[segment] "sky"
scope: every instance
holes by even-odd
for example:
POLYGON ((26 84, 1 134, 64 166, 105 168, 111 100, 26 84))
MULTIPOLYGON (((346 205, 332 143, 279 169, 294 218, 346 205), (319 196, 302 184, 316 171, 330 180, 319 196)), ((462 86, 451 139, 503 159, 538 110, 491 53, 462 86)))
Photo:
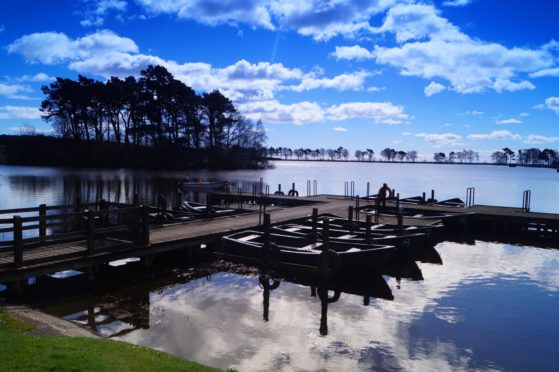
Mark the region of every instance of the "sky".
POLYGON ((79 0, 35 1, 21 0, 16 2, 0 1, 0 134, 18 134, 23 126, 32 127, 39 132, 50 133, 52 127, 40 118, 41 87, 57 77, 76 79, 79 74, 104 81, 112 76, 136 76, 149 65, 163 65, 177 78, 200 93, 217 89, 230 98, 245 117, 263 121, 268 137, 267 145, 275 147, 334 148, 342 146, 354 151, 372 148, 378 155, 385 146, 406 151, 415 150, 427 158, 434 153, 474 149, 485 160, 494 151, 504 148, 559 148, 559 0, 489 0, 354 0, 79 0))

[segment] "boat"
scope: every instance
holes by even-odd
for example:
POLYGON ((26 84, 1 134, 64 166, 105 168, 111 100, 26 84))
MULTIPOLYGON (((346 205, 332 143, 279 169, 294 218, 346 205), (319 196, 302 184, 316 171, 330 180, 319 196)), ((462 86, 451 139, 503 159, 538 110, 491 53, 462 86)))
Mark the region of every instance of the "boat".
MULTIPOLYGON (((413 233, 397 235, 390 235, 371 232, 369 241, 367 239, 364 231, 355 231, 351 232, 343 230, 333 229, 329 229, 329 241, 333 242, 359 244, 375 244, 395 246, 397 250, 396 254, 399 259, 405 257, 410 257, 414 250, 420 249, 424 245, 426 238, 425 233, 413 233)), ((276 225, 272 227, 272 231, 280 234, 312 239, 312 227, 304 225, 294 224, 284 224, 282 225, 276 225)), ((317 240, 323 240, 322 231, 317 231, 317 240)))
MULTIPOLYGON (((432 224, 420 226, 399 226, 395 224, 381 224, 375 223, 371 224, 371 234, 400 235, 423 233, 430 242, 439 242, 442 238, 444 234, 445 228, 444 224, 434 221, 432 224)), ((334 215, 324 214, 325 215, 320 215, 317 221, 318 225, 321 226, 324 219, 328 219, 330 224, 330 229, 344 229, 351 232, 356 231, 363 233, 366 231, 367 227, 366 221, 350 221, 334 215)), ((312 226, 312 219, 306 219, 303 223, 308 226, 312 226)), ((371 213, 366 211, 365 213, 371 213)))
MULTIPOLYGON (((460 229, 470 223, 475 213, 473 212, 462 212, 430 211, 426 210, 416 211, 410 209, 402 211, 392 207, 386 207, 381 209, 379 215, 395 217, 399 214, 407 219, 415 220, 431 221, 434 223, 441 221, 447 229, 460 229)), ((361 213, 374 215, 376 213, 375 208, 369 208, 361 211, 361 213)))
MULTIPOLYGON (((386 245, 331 242, 328 244, 331 256, 330 268, 335 270, 372 269, 383 267, 395 258, 396 247, 386 245)), ((324 246, 324 242, 309 238, 273 233, 269 234, 272 249, 277 253, 271 252, 277 262, 315 267, 319 267, 324 246)), ((224 253, 229 255, 261 259, 264 255, 265 236, 263 232, 250 230, 246 230, 226 236, 222 238, 224 253)))
POLYGON ((205 181, 197 179, 193 180, 186 178, 180 182, 179 185, 180 188, 186 191, 209 191, 214 190, 223 189, 228 186, 228 181, 205 181))
POLYGON ((208 214, 207 205, 198 203, 184 201, 178 208, 180 210, 193 215, 198 216, 206 214, 215 216, 216 215, 226 215, 233 214, 236 212, 234 209, 230 209, 217 207, 211 207, 208 214))
POLYGON ((452 207, 462 208, 466 207, 464 201, 459 198, 452 198, 450 199, 449 199, 432 203, 429 203, 429 205, 436 206, 443 206, 452 207))

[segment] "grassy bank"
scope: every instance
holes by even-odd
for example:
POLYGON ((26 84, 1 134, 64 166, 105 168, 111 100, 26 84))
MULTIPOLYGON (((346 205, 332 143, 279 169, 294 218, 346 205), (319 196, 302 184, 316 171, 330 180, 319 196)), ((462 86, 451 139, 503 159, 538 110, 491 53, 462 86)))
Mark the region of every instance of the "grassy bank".
POLYGON ((124 371, 153 371, 157 370, 176 371, 217 371, 215 369, 191 362, 151 349, 105 339, 93 339, 77 337, 46 336, 34 334, 34 326, 13 317, 0 308, 0 370, 5 371, 17 370, 36 371, 54 370, 61 371, 71 370, 124 371))

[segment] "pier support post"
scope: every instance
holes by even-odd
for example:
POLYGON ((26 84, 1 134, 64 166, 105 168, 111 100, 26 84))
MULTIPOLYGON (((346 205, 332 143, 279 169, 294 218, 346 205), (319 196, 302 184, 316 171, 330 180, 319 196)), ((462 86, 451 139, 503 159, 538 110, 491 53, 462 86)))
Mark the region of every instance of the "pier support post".
POLYGON ((80 210, 81 206, 81 198, 80 196, 76 196, 74 202, 74 210, 77 214, 80 210))
POLYGON ((140 204, 139 194, 138 193, 134 193, 133 198, 132 204, 135 206, 139 206, 140 204))
POLYGON ((330 235, 329 228, 329 220, 325 219, 323 222, 322 251, 320 255, 320 263, 319 268, 320 274, 322 278, 327 278, 329 273, 330 261, 330 257, 329 246, 330 244, 329 239, 330 235))
POLYGON ((433 188, 431 191, 431 197, 430 201, 433 202, 435 202, 435 191, 433 188))
POLYGON ((422 203, 423 205, 426 201, 426 194, 424 191, 422 194, 422 203))
POLYGON ((21 216, 13 216, 13 231, 14 237, 13 235, 14 253, 14 264, 17 269, 23 266, 23 255, 22 232, 22 225, 21 216))
POLYGON ((39 207, 39 238, 41 243, 43 243, 46 237, 46 204, 41 204, 39 207))
POLYGON ((264 241, 262 263, 265 268, 269 267, 270 263, 271 253, 270 231, 271 227, 270 228, 271 223, 270 214, 266 212, 263 217, 263 223, 264 241))
POLYGON ((318 208, 313 208, 312 211, 312 235, 315 240, 317 236, 318 215, 318 208))
POLYGON ((95 218, 94 211, 92 210, 88 210, 87 215, 87 254, 90 255, 93 253, 95 245, 95 218))
POLYGON ((149 222, 149 207, 147 206, 142 206, 141 209, 141 226, 142 230, 141 239, 142 244, 145 246, 149 245, 150 241, 149 222))
POLYGON ((371 231, 372 219, 370 214, 367 214, 366 217, 366 224, 365 237, 366 241, 371 241, 371 231))

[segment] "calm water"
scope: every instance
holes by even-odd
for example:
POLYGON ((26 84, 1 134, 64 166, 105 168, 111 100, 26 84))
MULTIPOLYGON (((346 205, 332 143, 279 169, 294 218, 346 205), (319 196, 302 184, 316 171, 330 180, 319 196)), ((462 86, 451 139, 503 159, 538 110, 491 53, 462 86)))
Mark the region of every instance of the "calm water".
MULTIPOLYGON (((193 270, 186 265, 154 274, 148 279, 138 274, 140 263, 132 263, 113 269, 122 272, 122 286, 117 289, 111 287, 89 292, 83 278, 61 279, 47 282, 57 295, 33 303, 45 311, 94 328, 101 335, 155 348, 221 368, 232 367, 242 371, 269 370, 321 370, 343 371, 366 370, 556 370, 559 358, 555 349, 559 342, 559 251, 522 246, 476 241, 474 245, 443 242, 435 248, 443 262, 409 264, 404 273, 363 278, 345 286, 337 299, 334 291, 329 291, 330 303, 320 300, 322 289, 333 288, 332 283, 320 285, 314 292, 309 282, 281 277, 276 289, 265 290, 260 286, 258 273, 204 267, 193 270), (198 276, 200 270, 208 275, 198 276)), ((317 180, 319 193, 343 194, 345 181, 355 181, 355 194, 365 195, 367 181, 377 188, 384 181, 406 197, 436 189, 438 198, 464 197, 466 187, 476 186, 476 203, 521 207, 523 190, 532 189, 532 210, 559 213, 559 174, 552 170, 481 166, 288 162, 278 162, 274 170, 223 172, 189 172, 190 176, 211 179, 226 179, 247 192, 261 177, 273 193, 279 182, 286 191, 294 181, 300 194, 306 194, 306 180, 317 180)), ((0 170, 0 208, 71 203, 77 194, 89 201, 101 198, 127 202, 135 192, 149 202, 162 193, 174 198, 177 182, 185 174, 177 172, 82 170, 2 166, 0 170)), ((191 194, 190 198, 203 198, 203 195, 191 194)))
MULTIPOLYGON (((307 193, 307 181, 317 180, 317 193, 344 194, 345 182, 354 182, 355 195, 365 195, 367 182, 371 184, 371 193, 375 193, 382 183, 386 182, 404 197, 414 196, 435 189, 437 198, 442 199, 458 197, 465 199, 466 187, 476 187, 476 203, 517 207, 521 207, 523 190, 532 190, 531 208, 535 211, 559 213, 559 173, 552 169, 512 167, 453 165, 365 163, 303 162, 276 162, 274 169, 255 171, 210 172, 206 171, 187 172, 190 177, 199 177, 204 179, 227 180, 231 182, 233 191, 240 188, 248 192, 252 190, 252 186, 262 178, 273 194, 280 183, 284 191, 289 190, 294 181, 301 196, 307 193)), ((123 202, 130 201, 134 193, 138 193, 143 201, 153 202, 159 194, 166 194, 173 202, 176 192, 177 181, 185 176, 185 172, 167 172, 116 170, 93 170, 35 167, 22 167, 0 166, 0 209, 47 204, 71 204, 77 194, 85 201, 94 201, 102 198, 123 202)), ((203 198, 203 195, 191 194, 188 198, 195 199, 203 198)))
MULTIPOLYGON (((125 289, 58 301, 43 307, 44 311, 93 327, 104 336, 155 348, 221 368, 233 367, 241 371, 272 370, 321 370, 344 371, 367 370, 511 370, 518 371, 555 370, 559 359, 555 349, 559 342, 559 255, 557 251, 477 241, 475 245, 441 243, 436 247, 443 264, 417 263, 424 280, 396 279, 390 276, 379 277, 393 296, 392 301, 381 288, 382 298, 375 298, 379 280, 364 279, 341 294, 336 301, 324 305, 307 283, 280 280, 278 288, 264 292, 256 274, 219 272, 193 280, 183 279, 189 269, 174 271, 171 282, 129 284, 125 289), (362 296, 373 293, 368 301, 362 296)), ((333 290, 328 295, 335 300, 333 290)))

